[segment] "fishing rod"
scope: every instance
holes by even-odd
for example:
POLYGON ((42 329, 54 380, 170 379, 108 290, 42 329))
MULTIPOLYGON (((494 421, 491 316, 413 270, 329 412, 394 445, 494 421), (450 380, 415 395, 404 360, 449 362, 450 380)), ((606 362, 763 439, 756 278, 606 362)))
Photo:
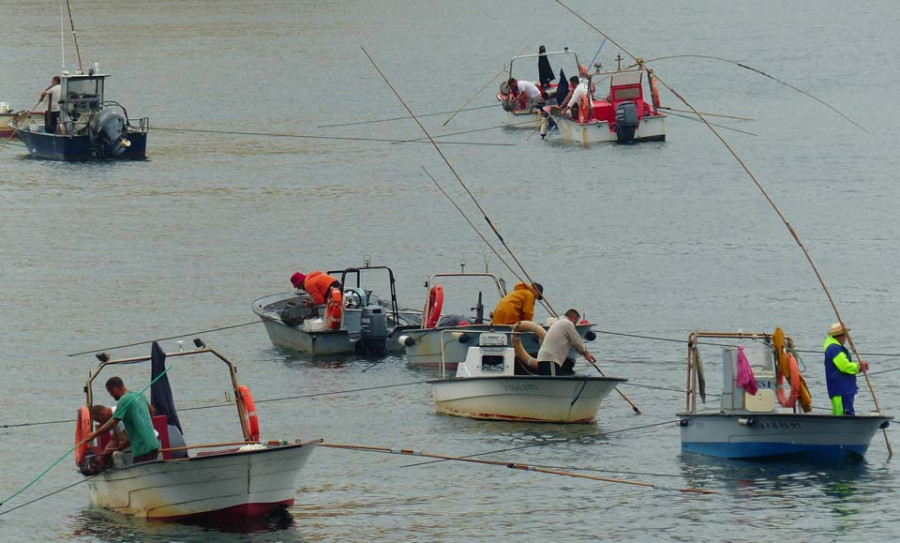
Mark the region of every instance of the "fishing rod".
MULTIPOLYGON (((511 67, 504 66, 504 68, 495 75, 483 86, 474 94, 457 110, 441 125, 445 126, 461 111, 479 94, 483 91, 499 77, 505 73, 508 73, 511 67)), ((529 46, 526 46, 514 55, 514 57, 522 54, 527 50, 529 46)), ((499 103, 493 106, 501 105, 499 103)))
MULTIPOLYGON (((702 120, 707 127, 724 146, 754 183, 786 227, 793 238, 802 251, 815 274, 837 318, 843 329, 847 329, 834 300, 811 256, 796 232, 780 209, 744 161, 725 139, 691 103, 656 74, 656 79, 702 120)), ((651 73, 650 69, 645 67, 643 60, 633 55, 583 16, 572 9, 561 0, 555 0, 556 2, 597 32, 606 37, 623 52, 630 57, 641 67, 651 73)), ((877 412, 881 412, 875 391, 867 372, 863 373, 877 412)), ((860 361, 862 360, 848 331, 846 336, 852 350, 860 361)), ((886 428, 882 428, 889 456, 894 454, 886 432, 886 428)))
MULTIPOLYGON (((407 116, 403 116, 365 121, 361 121, 347 122, 334 124, 318 125, 317 128, 329 128, 350 126, 388 122, 411 119, 408 115, 407 116)), ((500 103, 458 110, 456 111, 472 111, 490 108, 500 107, 500 103)), ((419 118, 444 115, 454 112, 448 111, 441 112, 429 113, 419 115, 419 118)))
MULTIPOLYGON (((240 135, 311 139, 324 140, 363 141, 394 143, 424 143, 423 141, 413 140, 403 140, 383 138, 348 137, 277 133, 252 132, 232 131, 201 129, 193 129, 169 127, 161 127, 155 126, 154 130, 161 131, 203 133, 207 133, 229 135, 240 135)), ((455 142, 449 141, 444 144, 461 145, 496 146, 511 146, 514 144, 494 143, 468 142, 455 142)))
POLYGON ((763 71, 743 63, 733 60, 711 55, 685 54, 679 55, 671 55, 643 61, 643 64, 676 58, 699 58, 716 60, 732 64, 764 76, 780 84, 798 92, 818 102, 831 110, 855 126, 867 133, 870 133, 867 129, 831 105, 812 94, 791 84, 781 80, 763 71))
MULTIPOLYGON (((515 262, 527 279, 529 283, 534 283, 527 271, 503 238, 484 210, 471 192, 425 127, 418 119, 377 65, 374 60, 363 47, 360 47, 377 72, 396 96, 401 104, 418 125, 450 170, 481 212, 483 217, 500 241, 503 246, 515 262)), ((554 317, 558 317, 558 313, 554 310, 548 300, 542 297, 542 303, 554 317)))
POLYGON ((69 0, 66 0, 66 4, 68 11, 68 15, 70 23, 75 47, 78 61, 78 72, 79 74, 83 73, 82 60, 75 27, 70 5, 69 0))
POLYGON ((532 465, 503 461, 494 461, 479 459, 459 457, 429 453, 416 450, 360 445, 328 443, 321 443, 317 446, 339 449, 366 452, 435 458, 443 460, 465 462, 506 467, 512 469, 573 477, 612 483, 623 484, 659 490, 672 490, 684 493, 709 494, 720 494, 716 491, 693 488, 670 488, 642 481, 605 477, 543 468, 532 465))

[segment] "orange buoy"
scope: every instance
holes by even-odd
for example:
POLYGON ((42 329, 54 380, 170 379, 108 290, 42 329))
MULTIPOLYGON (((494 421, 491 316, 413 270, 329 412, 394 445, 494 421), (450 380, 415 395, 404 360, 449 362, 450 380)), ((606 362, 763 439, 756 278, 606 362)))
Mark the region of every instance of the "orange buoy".
POLYGON ((258 441, 260 434, 259 421, 252 395, 249 390, 245 385, 240 385, 238 389, 240 397, 245 413, 245 420, 249 434, 246 439, 249 441, 258 441))
POLYGON ((75 439, 76 448, 74 450, 76 465, 81 466, 84 459, 89 448, 89 442, 83 440, 91 433, 91 421, 90 412, 86 405, 82 405, 77 412, 75 439))
POLYGON ((426 323, 425 329, 435 328, 439 320, 444 300, 444 293, 442 285, 436 284, 429 289, 429 298, 427 308, 427 313, 428 317, 426 323))
POLYGON ((340 328, 342 312, 342 297, 340 289, 332 288, 330 291, 326 304, 326 327, 331 330, 335 330, 340 328))

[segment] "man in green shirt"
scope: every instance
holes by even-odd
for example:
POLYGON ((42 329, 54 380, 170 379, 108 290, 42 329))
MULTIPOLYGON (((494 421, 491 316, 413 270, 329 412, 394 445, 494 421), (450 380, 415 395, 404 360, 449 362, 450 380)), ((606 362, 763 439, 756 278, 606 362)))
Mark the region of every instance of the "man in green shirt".
POLYGON ((155 460, 160 446, 154 431, 148 403, 144 395, 128 391, 120 377, 111 377, 106 384, 106 389, 117 402, 115 411, 109 420, 88 436, 88 441, 111 429, 119 420, 123 423, 131 446, 134 463, 150 461, 155 460))

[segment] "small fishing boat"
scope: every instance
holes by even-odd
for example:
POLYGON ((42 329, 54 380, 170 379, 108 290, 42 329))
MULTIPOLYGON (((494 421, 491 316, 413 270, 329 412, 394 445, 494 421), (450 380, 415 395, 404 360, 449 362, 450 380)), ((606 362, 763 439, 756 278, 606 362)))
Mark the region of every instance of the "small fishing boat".
POLYGON ((601 403, 620 383, 628 380, 622 378, 575 375, 565 376, 528 374, 517 368, 515 338, 521 336, 517 333, 482 332, 477 338, 477 342, 468 347, 465 360, 456 367, 455 377, 446 377, 447 365, 441 365, 441 379, 428 381, 432 388, 437 413, 480 419, 561 423, 594 423, 601 403))
POLYGON ((76 445, 75 456, 80 471, 89 478, 86 483, 90 504, 121 513, 151 519, 174 521, 188 519, 223 521, 243 521, 261 518, 293 504, 300 472, 319 440, 309 441, 260 441, 259 421, 250 391, 237 381, 237 370, 232 362, 197 339, 195 350, 165 353, 155 343, 152 356, 112 360, 105 353, 97 356, 102 362, 91 374, 85 386, 86 404, 79 409, 76 431, 76 444, 91 431, 90 408, 93 404, 92 386, 103 370, 122 364, 152 363, 151 404, 156 412, 153 422, 162 446, 156 460, 133 464, 131 453, 113 452, 110 465, 101 462, 99 454, 108 440, 108 433, 98 437, 99 445, 76 445), (165 369, 165 358, 190 357, 178 364, 204 359, 209 362, 211 354, 225 364, 228 370, 243 441, 187 446, 169 446, 174 433, 180 430, 165 369))
MULTIPOLYGON (((484 291, 478 290, 476 305, 470 309, 475 314, 467 315, 444 313, 445 292, 442 283, 461 280, 470 285, 487 283, 489 302, 493 305, 506 295, 505 280, 492 273, 460 273, 438 273, 431 276, 426 284, 427 292, 420 326, 405 328, 398 339, 405 350, 408 364, 418 366, 437 368, 442 365, 451 370, 466 359, 470 345, 477 345, 481 334, 487 332, 512 332, 513 325, 493 325, 489 314, 485 319, 484 310, 484 291)), ((526 351, 534 355, 539 350, 539 341, 533 333, 523 333, 521 338, 526 351)), ((584 321, 575 327, 583 340, 593 341, 597 336, 592 329, 595 325, 584 321)), ((573 358, 578 353, 571 352, 573 358)))
POLYGON ((588 74, 588 85, 592 92, 588 93, 577 106, 570 110, 571 114, 561 114, 558 106, 545 106, 542 112, 541 133, 545 137, 554 122, 563 139, 585 145, 604 142, 630 143, 648 141, 664 141, 666 136, 666 114, 659 111, 660 104, 657 83, 652 73, 648 78, 653 103, 644 100, 643 78, 645 70, 638 68, 620 70, 588 74), (592 96, 597 86, 609 80, 609 92, 603 99, 592 96))
MULTIPOLYGON (((533 82, 541 92, 543 97, 547 101, 555 101, 558 89, 564 96, 568 91, 568 85, 565 79, 565 69, 571 76, 579 73, 580 66, 577 55, 566 48, 561 51, 546 52, 544 46, 540 46, 538 54, 521 55, 512 57, 509 62, 509 73, 508 78, 533 82), (534 72, 530 71, 530 63, 525 61, 534 61, 536 58, 538 63, 538 80, 533 80, 534 72), (550 63, 551 58, 557 65, 562 65, 560 81, 556 81, 557 77, 550 63)), ((507 80, 500 83, 500 89, 496 97, 506 113, 504 124, 509 127, 520 128, 537 129, 541 124, 542 118, 540 108, 526 108, 524 103, 512 101, 511 90, 507 80)))
POLYGON ((404 329, 418 325, 420 317, 413 312, 400 310, 397 302, 394 273, 387 266, 368 266, 326 272, 335 277, 339 275, 344 294, 337 300, 329 299, 326 305, 314 306, 309 295, 301 290, 267 296, 253 301, 253 311, 261 319, 272 342, 276 346, 314 355, 358 354, 368 356, 381 356, 389 352, 398 352, 404 349, 397 339, 404 329), (362 275, 379 271, 386 272, 389 286, 390 300, 384 300, 362 287, 362 275))
POLYGON ((117 102, 105 100, 105 81, 110 75, 100 73, 96 63, 94 68, 86 74, 80 72, 72 74, 64 70, 60 77, 61 98, 59 119, 55 132, 48 133, 42 119, 32 116, 26 119, 15 119, 9 124, 25 145, 30 155, 38 158, 69 161, 84 161, 92 159, 145 159, 149 121, 146 117, 138 119, 134 125, 124 106, 117 102))
POLYGON ((885 428, 893 418, 879 413, 851 416, 838 416, 828 413, 812 413, 812 400, 798 369, 793 349, 793 341, 778 329, 773 333, 692 332, 688 339, 687 393, 685 411, 678 413, 683 451, 730 459, 771 459, 795 457, 826 461, 862 459, 875 433, 885 428), (698 346, 705 340, 714 340, 718 346, 724 340, 750 343, 722 347, 723 388, 718 409, 702 411, 697 405, 698 396, 705 404, 706 382, 698 346))

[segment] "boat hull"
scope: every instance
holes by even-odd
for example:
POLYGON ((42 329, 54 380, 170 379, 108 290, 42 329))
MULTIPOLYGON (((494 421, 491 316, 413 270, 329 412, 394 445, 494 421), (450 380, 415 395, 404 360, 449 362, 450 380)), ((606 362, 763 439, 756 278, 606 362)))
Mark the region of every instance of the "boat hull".
POLYGON ((193 457, 188 459, 150 462, 105 471, 87 482, 90 504, 125 514, 152 519, 175 520, 225 515, 229 520, 258 518, 266 516, 275 509, 293 504, 300 472, 314 448, 315 443, 279 446, 243 452, 232 452, 193 457))
POLYGON ((536 376, 497 376, 493 377, 474 377, 443 379, 431 381, 432 389, 437 413, 480 419, 560 423, 595 423, 600 404, 618 384, 627 380, 619 378, 572 376, 568 377, 536 376))
MULTIPOLYGON (((92 144, 90 136, 86 135, 70 135, 48 134, 40 131, 24 130, 15 130, 19 138, 25 145, 30 155, 37 158, 66 161, 86 161, 96 158, 110 158, 102 156, 92 144)), ((122 154, 114 158, 123 160, 134 159, 146 159, 147 132, 129 132, 125 135, 132 144, 122 154)))
POLYGON ((503 125, 512 128, 521 128, 535 130, 539 128, 541 123, 541 117, 540 112, 536 110, 533 111, 517 110, 505 111, 503 125))
MULTIPOLYGON (((615 130, 610 128, 610 123, 606 121, 593 121, 585 123, 579 123, 567 117, 559 116, 554 116, 553 119, 556 123, 560 134, 565 140, 580 143, 584 145, 599 143, 617 142, 617 135, 615 130)), ((666 133, 666 115, 642 117, 634 135, 634 142, 664 141, 666 133)))
MULTIPOLYGON (((444 368, 449 371, 455 370, 458 364, 465 361, 470 346, 478 344, 481 333, 488 332, 510 333, 513 326, 503 325, 472 325, 461 328, 454 328, 450 331, 446 329, 422 329, 418 328, 404 331, 402 339, 409 344, 405 346, 408 364, 425 367, 440 368, 443 354, 444 368)), ((538 340, 534 334, 522 334, 523 346, 527 352, 536 355, 540 347, 538 340)), ((593 324, 580 324, 575 327, 583 340, 591 330, 593 324)), ((578 355, 574 350, 570 350, 570 356, 576 359, 578 355)))
POLYGON ((893 418, 877 415, 852 416, 817 415, 788 413, 746 414, 699 414, 679 413, 681 429, 682 450, 716 457, 734 459, 759 459, 809 456, 826 459, 861 459, 866 453, 872 438, 879 429, 893 418))

